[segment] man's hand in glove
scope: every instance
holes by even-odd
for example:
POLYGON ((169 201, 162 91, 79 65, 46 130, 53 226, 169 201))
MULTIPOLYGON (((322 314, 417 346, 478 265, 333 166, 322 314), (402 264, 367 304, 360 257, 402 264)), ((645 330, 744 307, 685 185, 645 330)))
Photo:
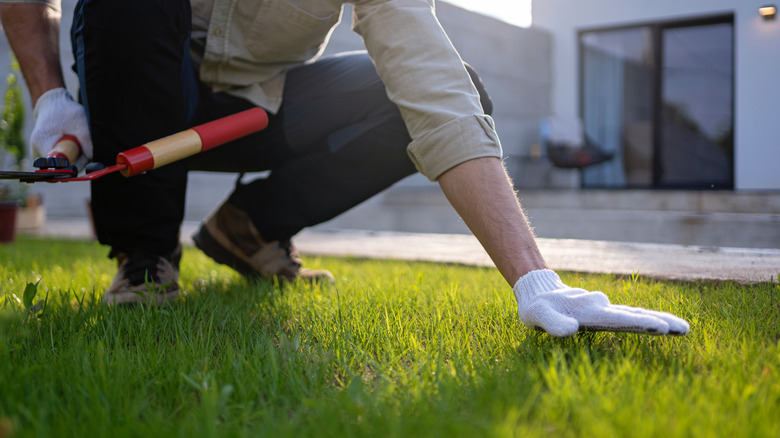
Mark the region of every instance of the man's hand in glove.
POLYGON ((555 272, 546 269, 532 271, 520 278, 513 288, 518 305, 518 312, 521 320, 526 326, 543 330, 553 336, 562 337, 571 336, 580 330, 599 331, 630 332, 657 335, 685 335, 690 329, 687 321, 668 313, 648 310, 640 308, 611 304, 606 295, 600 292, 590 292, 583 289, 572 288, 563 283, 555 272))
POLYGON ((40 96, 34 108, 35 124, 30 141, 34 151, 39 156, 46 156, 64 135, 74 136, 79 142, 81 149, 81 154, 74 164, 80 171, 90 161, 93 155, 93 147, 84 108, 73 100, 68 91, 63 88, 54 88, 40 96))

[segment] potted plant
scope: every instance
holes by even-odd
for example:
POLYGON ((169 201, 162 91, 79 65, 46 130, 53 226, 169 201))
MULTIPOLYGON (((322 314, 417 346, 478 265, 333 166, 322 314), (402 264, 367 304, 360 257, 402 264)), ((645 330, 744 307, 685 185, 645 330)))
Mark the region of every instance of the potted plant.
MULTIPOLYGON (((2 113, 0 115, 0 169, 18 171, 22 169, 26 152, 26 148, 24 140, 24 123, 25 109, 23 99, 22 90, 17 81, 18 63, 12 55, 11 66, 12 70, 7 79, 7 84, 3 99, 2 113)), ((9 242, 14 240, 17 214, 19 207, 25 198, 28 186, 16 180, 0 180, 0 242, 9 242)))

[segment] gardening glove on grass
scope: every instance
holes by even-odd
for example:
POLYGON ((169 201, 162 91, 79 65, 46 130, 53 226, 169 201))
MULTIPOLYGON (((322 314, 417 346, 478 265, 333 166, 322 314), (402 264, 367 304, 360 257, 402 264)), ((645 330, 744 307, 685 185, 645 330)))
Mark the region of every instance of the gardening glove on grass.
POLYGON ((689 324, 685 320, 668 313, 648 310, 640 308, 611 304, 606 296, 601 292, 590 292, 586 290, 567 286, 554 271, 545 269, 532 271, 520 278, 513 288, 518 305, 518 311, 521 321, 530 328, 540 329, 555 337, 571 336, 580 330, 587 331, 607 331, 640 333, 656 335, 683 335, 689 332, 689 324))
POLYGON ((70 135, 76 137, 80 144, 82 153, 74 164, 81 171, 93 156, 93 148, 85 111, 83 106, 74 101, 66 89, 62 88, 56 88, 48 91, 39 97, 34 109, 35 123, 30 142, 34 151, 37 156, 46 156, 63 135, 70 135))

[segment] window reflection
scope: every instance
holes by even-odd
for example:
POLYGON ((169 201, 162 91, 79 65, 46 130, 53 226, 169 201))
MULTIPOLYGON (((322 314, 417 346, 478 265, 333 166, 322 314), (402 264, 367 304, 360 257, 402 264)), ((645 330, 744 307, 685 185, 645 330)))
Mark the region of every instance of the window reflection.
POLYGON ((662 138, 660 156, 659 182, 663 185, 706 186, 724 187, 731 186, 733 146, 732 103, 733 62, 732 55, 732 26, 728 24, 710 25, 669 29, 663 30, 663 60, 661 126, 662 138))

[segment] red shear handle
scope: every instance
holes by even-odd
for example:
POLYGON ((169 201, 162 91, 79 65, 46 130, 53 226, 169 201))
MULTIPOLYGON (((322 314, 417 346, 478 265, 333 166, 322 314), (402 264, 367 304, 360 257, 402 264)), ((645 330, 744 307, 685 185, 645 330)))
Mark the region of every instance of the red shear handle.
POLYGON ((82 153, 82 149, 77 137, 70 135, 63 135, 54 146, 52 150, 47 154, 46 158, 64 158, 68 160, 70 164, 74 164, 82 153))
POLYGON ((268 117, 265 111, 259 108, 254 108, 239 113, 212 121, 146 144, 120 153, 117 157, 117 164, 123 164, 128 166, 120 172, 127 177, 158 168, 165 165, 265 129, 268 123, 268 117))
POLYGON ((268 117, 265 111, 259 108, 255 108, 193 127, 192 130, 198 133, 202 143, 202 147, 201 151, 205 151, 262 130, 266 128, 268 124, 268 117))

